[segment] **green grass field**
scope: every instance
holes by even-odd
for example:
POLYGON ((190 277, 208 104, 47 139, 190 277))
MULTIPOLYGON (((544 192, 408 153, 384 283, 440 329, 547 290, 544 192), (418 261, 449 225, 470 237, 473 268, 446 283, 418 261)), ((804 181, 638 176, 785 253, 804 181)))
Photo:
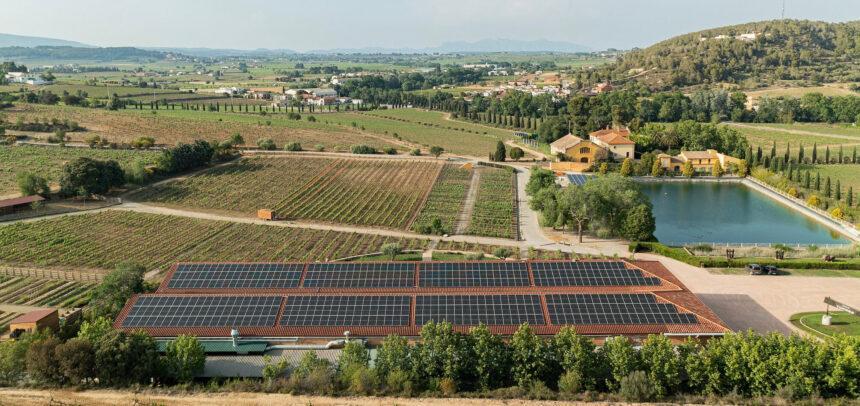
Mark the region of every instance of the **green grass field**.
POLYGON ((353 122, 359 127, 363 127, 368 131, 383 135, 392 137, 396 135, 404 140, 419 144, 425 147, 440 146, 450 153, 481 157, 486 157, 489 152, 494 151, 497 141, 513 138, 513 132, 454 120, 447 120, 444 113, 412 109, 395 109, 393 110, 380 110, 363 113, 342 113, 320 116, 323 119, 344 125, 351 126, 353 122))
POLYGON ((832 317, 830 326, 825 326, 821 324, 823 312, 809 312, 805 313, 799 313, 791 316, 790 322, 797 327, 812 334, 822 338, 826 338, 831 337, 837 334, 845 334, 851 336, 860 336, 860 316, 850 314, 843 312, 829 312, 832 317))
POLYGON ((829 136, 830 134, 822 131, 822 127, 810 127, 798 128, 798 124, 790 125, 766 124, 767 125, 744 124, 744 126, 748 125, 755 126, 755 128, 735 126, 731 126, 745 136, 752 147, 754 148, 761 146, 763 150, 768 151, 775 143, 778 153, 782 153, 790 144, 792 154, 796 154, 798 148, 802 144, 805 148, 807 153, 811 153, 812 145, 816 144, 821 148, 830 145, 831 149, 838 148, 839 145, 843 145, 847 148, 853 148, 854 145, 860 145, 860 133, 858 133, 857 141, 829 136), (758 128, 756 127, 768 127, 783 126, 781 128, 816 132, 818 135, 804 134, 798 134, 766 128, 758 128))
POLYGON ((51 184, 58 181, 64 164, 79 157, 86 157, 103 160, 116 160, 122 165, 128 165, 137 160, 142 160, 146 163, 154 163, 156 158, 161 153, 153 151, 118 150, 58 147, 19 145, 15 146, 0 146, 0 195, 14 194, 18 191, 16 177, 19 172, 31 172, 47 179, 51 184))
MULTIPOLYGON (((830 165, 803 165, 801 170, 810 170, 814 178, 816 172, 820 173, 822 178, 830 177, 832 182, 832 186, 835 187, 835 181, 840 181, 844 193, 847 192, 848 187, 853 187, 855 194, 860 192, 860 164, 832 164, 830 165)), ((854 204, 858 204, 856 198, 854 204)))

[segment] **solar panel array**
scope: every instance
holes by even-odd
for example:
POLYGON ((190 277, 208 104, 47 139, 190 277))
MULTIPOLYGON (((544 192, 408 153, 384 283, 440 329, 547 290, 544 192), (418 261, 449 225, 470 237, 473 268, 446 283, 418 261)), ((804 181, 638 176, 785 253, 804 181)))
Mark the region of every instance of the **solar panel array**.
POLYGON ((456 325, 477 325, 481 323, 492 325, 518 325, 525 322, 535 325, 545 323, 540 301, 540 296, 536 295, 436 295, 432 296, 416 296, 416 325, 423 325, 430 321, 446 321, 456 325))
POLYGON ((628 269, 623 261, 570 262, 565 260, 564 262, 532 262, 531 266, 536 286, 548 286, 552 287, 567 286, 660 286, 660 279, 655 277, 645 277, 639 269, 628 269))
POLYGON ((692 324, 697 323, 696 315, 686 313, 679 313, 677 308, 673 304, 667 303, 657 303, 656 298, 651 294, 554 294, 545 296, 550 317, 554 324, 588 325, 595 324, 609 325, 614 324, 692 324))
POLYGON ((411 296, 292 296, 287 298, 280 324, 286 326, 405 326, 410 324, 411 296))
POLYGON ((439 262, 431 263, 421 264, 419 287, 521 287, 530 285, 527 265, 522 262, 469 262, 457 263, 439 262))
POLYGON ((592 177, 590 175, 578 174, 567 174, 566 176, 570 184, 580 186, 578 185, 582 185, 592 177))
POLYGON ((145 296, 139 298, 122 323, 122 327, 235 327, 258 326, 274 326, 282 300, 282 296, 145 296))
POLYGON ((206 289, 279 288, 294 288, 298 287, 304 264, 274 263, 223 263, 217 264, 191 263, 189 264, 178 264, 174 273, 168 284, 168 288, 177 289, 206 289))
POLYGON ((403 263, 314 263, 308 265, 308 271, 304 280, 303 287, 308 288, 405 288, 414 286, 415 270, 415 264, 403 263))

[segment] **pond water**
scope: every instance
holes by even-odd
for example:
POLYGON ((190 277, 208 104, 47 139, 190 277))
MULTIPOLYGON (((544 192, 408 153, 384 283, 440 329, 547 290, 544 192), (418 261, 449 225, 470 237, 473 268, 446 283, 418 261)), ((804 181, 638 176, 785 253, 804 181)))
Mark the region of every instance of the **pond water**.
POLYGON ((656 222, 655 236, 665 244, 677 244, 699 242, 728 243, 838 244, 849 243, 846 238, 806 216, 774 200, 760 192, 738 183, 695 182, 643 182, 640 187, 653 203, 656 222))

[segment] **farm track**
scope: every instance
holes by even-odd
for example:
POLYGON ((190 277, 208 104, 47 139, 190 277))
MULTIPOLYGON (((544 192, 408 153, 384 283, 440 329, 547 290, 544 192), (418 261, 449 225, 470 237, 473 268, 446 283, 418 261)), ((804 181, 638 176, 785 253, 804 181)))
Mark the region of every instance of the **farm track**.
POLYGON ((455 234, 463 234, 468 228, 474 211, 474 207, 477 199, 478 190, 480 186, 480 172, 476 170, 473 170, 465 200, 457 219, 455 231, 455 234))

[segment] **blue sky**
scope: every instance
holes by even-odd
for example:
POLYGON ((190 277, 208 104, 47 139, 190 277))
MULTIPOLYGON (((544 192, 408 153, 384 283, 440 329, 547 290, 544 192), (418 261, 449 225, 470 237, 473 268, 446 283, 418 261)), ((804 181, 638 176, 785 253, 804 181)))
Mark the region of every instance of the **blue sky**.
MULTIPOLYGON (((371 47, 432 47, 447 41, 474 41, 487 38, 545 39, 577 43, 597 49, 641 47, 678 34, 730 24, 779 18, 782 0, 426 0, 351 0, 345 1, 323 0, 300 1, 294 0, 136 0, 12 0, 0 15, 0 32, 60 38, 101 46, 154 46, 232 48, 286 48, 298 50, 371 47)), ((787 18, 838 21, 860 20, 860 0, 785 0, 787 18)))

